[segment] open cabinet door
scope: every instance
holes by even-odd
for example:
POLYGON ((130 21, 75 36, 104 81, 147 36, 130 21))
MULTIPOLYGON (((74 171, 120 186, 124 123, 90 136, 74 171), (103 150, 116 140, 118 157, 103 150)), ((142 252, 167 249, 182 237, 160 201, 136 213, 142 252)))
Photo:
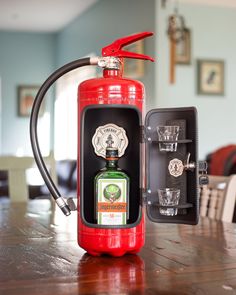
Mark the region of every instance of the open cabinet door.
MULTIPOLYGON (((169 223, 198 224, 199 214, 199 198, 198 175, 199 168, 198 165, 198 142, 197 119, 197 110, 193 107, 187 108, 178 108, 156 109, 150 111, 146 116, 145 122, 146 138, 146 190, 147 204, 146 208, 149 219, 154 222, 169 223), (160 141, 157 132, 157 126, 179 126, 179 132, 178 139, 172 142, 177 144, 177 151, 160 151, 159 145, 160 141), (158 195, 158 189, 165 189, 168 188, 180 189, 180 196, 178 205, 174 206, 168 206, 169 209, 176 209, 177 214, 172 216, 163 215, 161 209, 166 208, 160 205, 158 195)), ((167 141, 161 143, 167 143, 167 141)))

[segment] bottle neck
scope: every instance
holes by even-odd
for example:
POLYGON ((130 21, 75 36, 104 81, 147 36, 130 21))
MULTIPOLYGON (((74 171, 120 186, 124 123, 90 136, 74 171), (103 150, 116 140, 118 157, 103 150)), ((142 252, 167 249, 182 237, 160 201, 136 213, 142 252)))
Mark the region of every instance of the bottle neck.
POLYGON ((113 160, 109 159, 110 160, 106 159, 106 168, 109 169, 116 169, 118 166, 118 159, 111 159, 113 160))

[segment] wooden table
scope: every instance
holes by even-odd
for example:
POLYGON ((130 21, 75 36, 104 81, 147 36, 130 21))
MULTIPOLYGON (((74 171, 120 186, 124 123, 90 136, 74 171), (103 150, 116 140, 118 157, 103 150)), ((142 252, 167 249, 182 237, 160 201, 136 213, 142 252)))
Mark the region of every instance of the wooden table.
POLYGON ((101 257, 92 257, 85 253, 76 243, 76 213, 67 218, 62 215, 60 211, 51 211, 49 200, 38 200, 23 204, 0 203, 0 295, 6 295, 10 294, 25 295, 32 294, 36 295, 85 294, 135 294, 169 294, 178 295, 193 294, 200 295, 207 294, 220 295, 225 294, 229 295, 236 294, 236 224, 228 224, 204 219, 196 226, 156 224, 147 223, 146 244, 139 255, 127 255, 121 258, 101 257))

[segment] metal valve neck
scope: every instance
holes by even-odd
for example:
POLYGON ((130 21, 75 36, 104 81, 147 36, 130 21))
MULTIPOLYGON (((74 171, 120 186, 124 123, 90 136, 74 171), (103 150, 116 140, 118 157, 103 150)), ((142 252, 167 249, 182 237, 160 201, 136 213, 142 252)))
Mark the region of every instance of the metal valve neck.
POLYGON ((122 68, 122 60, 120 58, 111 56, 106 56, 108 57, 99 57, 98 60, 98 66, 105 69, 111 69, 118 70, 122 68))

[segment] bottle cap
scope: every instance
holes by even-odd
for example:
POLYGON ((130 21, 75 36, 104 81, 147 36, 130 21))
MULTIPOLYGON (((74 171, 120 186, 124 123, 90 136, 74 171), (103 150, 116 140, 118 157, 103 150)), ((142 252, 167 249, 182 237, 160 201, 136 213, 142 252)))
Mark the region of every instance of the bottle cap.
POLYGON ((117 159, 119 158, 118 153, 118 148, 116 147, 107 147, 106 150, 106 159, 117 159))

